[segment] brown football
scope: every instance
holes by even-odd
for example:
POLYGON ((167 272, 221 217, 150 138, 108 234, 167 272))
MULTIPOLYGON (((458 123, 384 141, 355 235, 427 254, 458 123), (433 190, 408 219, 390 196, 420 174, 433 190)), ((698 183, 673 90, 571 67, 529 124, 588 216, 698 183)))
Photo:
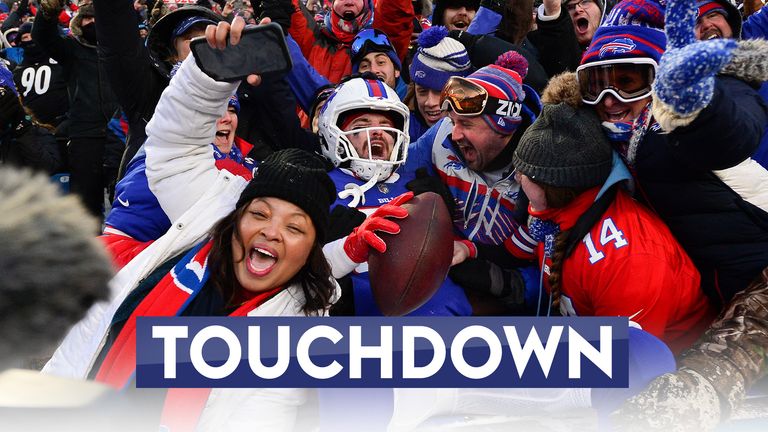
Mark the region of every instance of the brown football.
POLYGON ((405 219, 392 219, 400 225, 401 231, 395 235, 377 232, 387 245, 387 249, 383 254, 371 249, 368 262, 371 287, 374 298, 382 313, 388 316, 400 316, 410 313, 428 301, 444 281, 448 272, 452 258, 453 247, 452 223, 445 204, 437 193, 427 192, 413 198, 402 206, 410 213, 405 219))

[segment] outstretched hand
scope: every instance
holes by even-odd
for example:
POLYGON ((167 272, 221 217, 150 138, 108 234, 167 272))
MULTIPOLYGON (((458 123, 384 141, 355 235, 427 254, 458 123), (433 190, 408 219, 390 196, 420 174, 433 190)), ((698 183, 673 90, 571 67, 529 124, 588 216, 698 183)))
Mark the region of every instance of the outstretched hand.
POLYGON ((660 101, 668 105, 679 115, 690 116, 705 108, 711 101, 714 93, 714 77, 732 58, 737 42, 731 39, 719 39, 700 42, 696 40, 694 30, 698 12, 695 2, 688 0, 669 0, 666 7, 665 18, 665 29, 667 36, 667 51, 662 55, 654 85, 654 93, 660 101))
MULTIPOLYGON (((246 25, 244 19, 237 15, 233 20, 231 24, 225 21, 221 21, 216 25, 208 25, 205 32, 205 38, 210 47, 219 50, 226 50, 228 43, 232 46, 237 45, 240 41, 244 29, 246 25)), ((258 86, 261 82, 261 77, 255 74, 247 75, 246 81, 253 86, 258 86)), ((272 21, 268 18, 263 18, 258 25, 266 25, 272 21)))
POLYGON ((395 222, 387 218, 403 219, 408 216, 408 211, 400 206, 413 198, 413 192, 408 192, 399 196, 388 203, 380 207, 372 214, 358 227, 348 236, 344 243, 344 251, 351 260, 357 263, 361 263, 367 261, 370 247, 381 253, 386 252, 386 243, 375 233, 378 231, 390 234, 398 234, 400 231, 400 226, 395 222))

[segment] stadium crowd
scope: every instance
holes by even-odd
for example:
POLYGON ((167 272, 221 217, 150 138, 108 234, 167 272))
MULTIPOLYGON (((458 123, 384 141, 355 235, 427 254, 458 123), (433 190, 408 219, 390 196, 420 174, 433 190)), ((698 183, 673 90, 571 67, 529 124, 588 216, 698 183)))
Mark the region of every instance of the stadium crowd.
MULTIPOLYGON (((768 8, 759 0, 447 0, 0 0, 0 181, 0 206, 7 221, 0 223, 0 303, 4 322, 2 358, 16 351, 13 345, 47 329, 19 324, 26 316, 12 312, 23 298, 29 321, 65 308, 70 316, 46 342, 60 344, 46 356, 43 374, 96 384, 101 398, 115 397, 106 388, 126 389, 169 430, 300 430, 306 406, 320 406, 314 417, 323 429, 410 430, 438 415, 508 416, 520 412, 545 416, 569 409, 593 409, 605 430, 710 430, 728 421, 751 393, 764 396, 768 341, 768 8), (137 316, 382 316, 371 289, 370 252, 388 253, 381 233, 398 235, 408 200, 427 192, 438 193, 453 221, 452 263, 443 283, 409 316, 618 316, 630 318, 630 384, 628 389, 506 389, 415 392, 394 389, 394 401, 373 407, 389 414, 371 417, 355 391, 271 389, 141 392, 134 389, 137 316), (275 74, 242 69, 235 79, 217 79, 201 56, 193 55, 194 38, 221 54, 231 53, 253 27, 270 25, 285 35, 286 49, 267 54, 288 56, 292 67, 275 74), (60 253, 90 261, 88 266, 20 265, 54 260, 51 250, 29 246, 70 237, 60 253), (72 212, 88 223, 73 229, 62 219, 72 212), (67 273, 60 279, 31 277, 37 271, 67 273), (69 290, 48 299, 53 282, 69 290), (57 185, 62 199, 46 187, 42 175, 57 185)), ((0 389, 16 385, 0 375, 0 389)), ((94 415, 104 406, 87 400, 94 415)))

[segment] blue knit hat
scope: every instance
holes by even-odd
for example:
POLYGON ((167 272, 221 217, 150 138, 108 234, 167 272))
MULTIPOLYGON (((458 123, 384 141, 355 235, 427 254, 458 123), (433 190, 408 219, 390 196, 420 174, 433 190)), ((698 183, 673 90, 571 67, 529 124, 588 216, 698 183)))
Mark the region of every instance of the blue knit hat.
POLYGON ((646 57, 654 60, 657 64, 666 48, 666 36, 664 32, 664 8, 654 0, 623 0, 615 6, 605 18, 597 30, 581 61, 581 65, 599 61, 613 59, 646 57))
POLYGON ((238 114, 240 113, 240 108, 241 108, 238 96, 236 95, 232 95, 229 100, 228 103, 228 107, 233 107, 235 110, 237 115, 238 114))
POLYGON ((376 29, 365 29, 357 34, 352 43, 352 73, 358 73, 360 63, 366 55, 373 52, 386 54, 390 58, 396 70, 400 71, 402 68, 401 62, 394 48, 385 33, 376 29))
POLYGON ((465 77, 471 72, 472 68, 467 52, 463 44, 452 38, 448 37, 448 30, 440 25, 423 31, 418 38, 419 47, 413 59, 409 70, 411 81, 424 87, 440 92, 450 77, 455 76, 465 77))
MULTIPOLYGON (((495 64, 484 67, 469 75, 467 79, 483 87, 490 96, 505 101, 522 104, 526 96, 522 83, 523 79, 527 74, 528 66, 527 60, 517 52, 510 51, 499 56, 495 64)), ((490 127, 501 134, 509 135, 515 132, 522 120, 522 106, 520 110, 509 109, 507 115, 483 114, 483 118, 490 127)))

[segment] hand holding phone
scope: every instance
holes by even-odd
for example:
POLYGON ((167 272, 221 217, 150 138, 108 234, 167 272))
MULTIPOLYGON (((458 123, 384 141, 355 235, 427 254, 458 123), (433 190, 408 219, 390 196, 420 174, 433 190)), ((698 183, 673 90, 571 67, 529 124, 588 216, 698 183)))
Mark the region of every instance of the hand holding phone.
POLYGON ((282 76, 291 69, 292 64, 282 31, 278 25, 270 23, 268 19, 262 20, 261 25, 246 27, 243 18, 238 16, 233 21, 232 25, 222 21, 215 27, 210 25, 206 30, 206 36, 192 39, 190 48, 197 63, 202 71, 215 80, 233 82, 247 77, 250 84, 255 85, 264 76, 282 76))

